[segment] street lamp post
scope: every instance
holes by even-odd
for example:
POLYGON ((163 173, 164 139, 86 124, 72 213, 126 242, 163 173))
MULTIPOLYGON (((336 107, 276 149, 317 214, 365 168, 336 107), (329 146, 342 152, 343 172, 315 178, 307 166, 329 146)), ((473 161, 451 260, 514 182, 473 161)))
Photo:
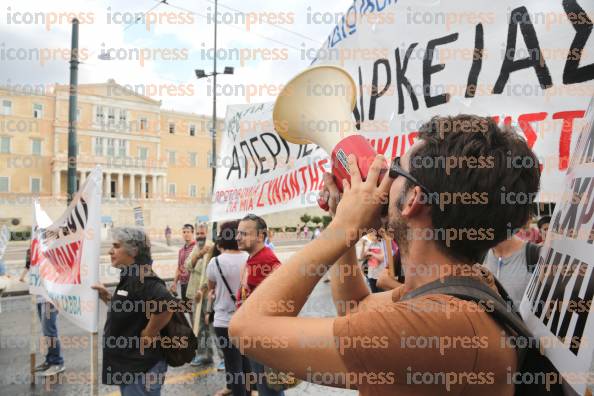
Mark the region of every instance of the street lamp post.
MULTIPOLYGON (((213 72, 208 74, 202 69, 196 69, 195 74, 198 80, 199 79, 213 76, 213 89, 212 93, 213 97, 213 106, 211 130, 212 146, 211 160, 212 172, 212 187, 211 192, 214 197, 214 186, 216 174, 216 106, 217 74, 234 74, 234 67, 225 67, 223 73, 217 72, 217 36, 218 14, 217 0, 215 0, 214 9, 214 45, 213 68, 213 72)), ((217 222, 213 222, 212 229, 212 235, 213 241, 216 237, 217 229, 217 222)))
POLYGON ((71 56, 70 63, 69 105, 68 122, 68 143, 67 184, 67 203, 70 204, 76 191, 77 153, 77 110, 76 112, 77 104, 78 72, 79 57, 78 54, 78 41, 79 21, 75 18, 72 22, 71 56))

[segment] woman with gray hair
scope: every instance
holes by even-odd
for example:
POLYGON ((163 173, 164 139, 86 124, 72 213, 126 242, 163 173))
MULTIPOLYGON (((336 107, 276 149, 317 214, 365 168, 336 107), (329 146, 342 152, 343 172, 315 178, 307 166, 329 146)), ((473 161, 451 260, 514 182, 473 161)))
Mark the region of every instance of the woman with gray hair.
POLYGON ((103 337, 103 358, 102 383, 110 385, 119 385, 122 395, 160 395, 161 387, 164 382, 167 366, 159 338, 160 330, 166 326, 173 314, 167 308, 171 303, 175 304, 175 300, 168 291, 165 284, 153 271, 149 237, 142 229, 129 227, 113 228, 112 235, 112 246, 109 252, 112 266, 121 270, 120 280, 112 296, 102 284, 92 286, 98 291, 100 299, 108 305, 103 337))

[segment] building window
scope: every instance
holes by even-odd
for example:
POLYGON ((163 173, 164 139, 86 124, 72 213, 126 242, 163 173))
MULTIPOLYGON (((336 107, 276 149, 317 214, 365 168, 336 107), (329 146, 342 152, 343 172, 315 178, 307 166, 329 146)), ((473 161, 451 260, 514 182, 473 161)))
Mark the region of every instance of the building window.
POLYGON ((115 108, 111 107, 109 107, 108 110, 108 125, 114 125, 115 123, 115 108))
POLYGON ((113 157, 115 154, 115 143, 113 138, 107 138, 107 156, 113 157))
POLYGON ((38 156, 42 154, 42 140, 40 139, 32 139, 32 147, 31 151, 33 155, 38 155, 38 156))
POLYGON ((197 154, 195 153, 189 153, 189 166, 192 167, 196 167, 197 165, 197 154))
POLYGON ((196 130, 196 126, 194 124, 190 124, 189 127, 189 132, 190 136, 195 136, 196 130))
POLYGON ((168 154, 168 159, 169 165, 175 165, 176 163, 176 152, 174 151, 169 151, 168 154))
POLYGON ((31 193, 40 193, 41 189, 41 179, 39 178, 31 178, 31 185, 30 187, 31 193))
POLYGON ((174 184, 169 184, 169 187, 168 192, 170 197, 175 197, 176 193, 176 185, 174 184))
POLYGON ((33 118, 39 119, 43 118, 43 105, 41 104, 34 103, 33 106, 33 118))
POLYGON ((10 153, 10 148, 11 138, 7 136, 3 136, 1 137, 0 138, 0 153, 10 153))
POLYGON ((104 122, 104 107, 102 106, 97 106, 96 109, 96 122, 99 124, 103 124, 104 122))
POLYGON ((138 150, 138 158, 141 160, 147 160, 148 158, 148 148, 144 147, 139 147, 138 150))
POLYGON ((81 120, 80 119, 81 110, 78 106, 77 108, 76 113, 76 120, 77 122, 81 120))
POLYGON ((212 152, 210 149, 207 154, 207 167, 212 168, 214 166, 213 163, 212 152))
POLYGON ((148 122, 147 118, 140 118, 140 130, 146 130, 148 125, 148 122))
POLYGON ((170 134, 174 134, 175 132, 175 123, 171 122, 169 124, 169 132, 170 134))
POLYGON ((127 123, 127 111, 123 109, 121 109, 119 115, 119 122, 120 126, 125 127, 127 123))
POLYGON ((104 139, 100 137, 96 137, 95 140, 95 155, 98 156, 103 156, 103 141, 104 139))
POLYGON ((121 157, 125 157, 126 155, 126 140, 121 139, 120 141, 119 139, 118 150, 118 156, 121 157))
POLYGON ((12 113, 12 102, 9 100, 3 100, 2 103, 2 114, 5 115, 11 115, 12 113))
POLYGON ((0 175, 0 193, 8 193, 9 191, 9 178, 7 177, 1 177, 0 175))
POLYGON ((197 195, 197 186, 195 185, 189 185, 189 196, 195 198, 197 195))

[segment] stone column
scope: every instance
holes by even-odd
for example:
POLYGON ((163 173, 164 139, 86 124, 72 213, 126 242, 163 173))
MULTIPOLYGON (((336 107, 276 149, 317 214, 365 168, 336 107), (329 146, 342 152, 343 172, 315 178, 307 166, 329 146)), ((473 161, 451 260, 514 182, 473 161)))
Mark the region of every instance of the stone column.
POLYGON ((123 173, 118 173, 117 190, 117 195, 118 199, 123 199, 123 173))
POLYGON ((110 198, 111 180, 111 173, 107 172, 104 172, 104 176, 103 195, 104 198, 110 198))
POLYGON ((146 199, 146 176, 145 174, 141 174, 141 199, 146 199))
POLYGON ((60 195, 60 171, 58 170, 54 170, 53 175, 54 179, 53 180, 53 196, 55 197, 59 197, 60 195))
POLYGON ((153 174, 152 177, 152 199, 156 199, 157 197, 157 182, 156 175, 153 174))
POLYGON ((134 174, 130 174, 129 185, 129 197, 130 199, 134 199, 135 197, 135 176, 134 174))

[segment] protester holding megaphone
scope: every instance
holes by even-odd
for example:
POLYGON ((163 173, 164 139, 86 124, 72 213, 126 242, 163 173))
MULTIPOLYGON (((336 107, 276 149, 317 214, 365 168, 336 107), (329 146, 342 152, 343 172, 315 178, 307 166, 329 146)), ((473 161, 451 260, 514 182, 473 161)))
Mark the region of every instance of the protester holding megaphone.
MULTIPOLYGON (((501 302, 493 275, 477 263, 487 250, 506 238, 508 229, 518 227, 528 219, 531 203, 506 205, 498 200, 501 188, 530 196, 539 190, 539 168, 511 169, 506 166, 505 156, 534 156, 525 141, 512 130, 499 128, 490 118, 467 115, 454 117, 434 118, 420 128, 417 140, 402 158, 394 158, 386 175, 380 180, 386 161, 382 156, 375 156, 364 179, 356 155, 347 155, 344 164, 349 177, 337 178, 336 163, 333 168, 334 178, 325 178, 327 203, 334 219, 322 234, 288 259, 257 289, 232 318, 229 330, 232 339, 242 339, 243 352, 266 365, 311 382, 340 387, 357 388, 361 395, 390 395, 399 394, 436 395, 448 393, 462 395, 512 395, 515 385, 507 379, 519 369, 516 350, 500 343, 507 326, 472 301, 442 292, 423 294, 424 290, 457 281, 466 284, 465 290, 480 290, 501 302), (388 225, 399 247, 406 277, 404 285, 392 291, 371 294, 358 265, 354 245, 365 232, 380 225, 382 207, 387 202, 388 225), (333 298, 339 318, 317 318, 297 316, 324 273, 330 269, 333 298), (492 168, 456 167, 447 174, 444 168, 420 168, 412 165, 441 157, 486 156, 494 159, 492 168), (448 204, 433 203, 426 196, 432 193, 456 195, 448 204), (485 202, 468 203, 471 192, 483 192, 490 198, 485 202), (275 310, 279 302, 291 302, 291 310, 275 310), (455 231, 456 238, 442 238, 450 231, 455 231), (344 191, 340 196, 340 182, 344 191)), ((311 98, 320 117, 336 104, 311 98)), ((296 101, 292 114, 285 113, 290 129, 302 110, 296 101)), ((328 70, 323 80, 330 81, 345 72, 328 70)), ((292 94, 307 90, 301 86, 293 86, 292 94)), ((337 150, 333 150, 333 159, 341 162, 337 150)))

